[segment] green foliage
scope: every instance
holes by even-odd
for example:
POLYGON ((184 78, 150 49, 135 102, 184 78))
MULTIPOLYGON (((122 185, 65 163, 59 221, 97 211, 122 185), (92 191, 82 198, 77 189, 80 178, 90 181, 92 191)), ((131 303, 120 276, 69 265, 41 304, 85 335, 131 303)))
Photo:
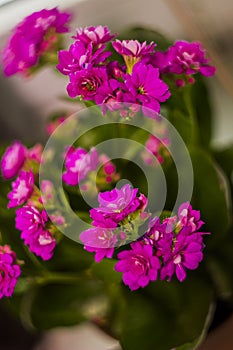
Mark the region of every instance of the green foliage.
POLYGON ((126 303, 124 313, 122 313, 122 330, 121 343, 124 350, 138 350, 142 349, 149 350, 155 348, 155 343, 158 350, 167 350, 194 340, 202 333, 213 297, 210 286, 200 279, 193 276, 188 278, 183 284, 173 281, 172 283, 160 282, 152 283, 141 292, 133 293, 125 292, 126 303))
MULTIPOLYGON (((111 334, 119 338, 123 350, 167 350, 175 347, 178 350, 194 350, 205 337, 213 315, 213 307, 216 296, 233 301, 233 239, 231 198, 233 193, 232 173, 233 169, 233 146, 220 150, 211 150, 212 123, 211 102, 207 87, 202 77, 196 75, 196 84, 177 89, 173 80, 165 78, 171 92, 171 98, 164 104, 161 112, 174 126, 187 146, 191 158, 194 175, 194 185, 192 203, 194 209, 200 210, 202 219, 206 222, 203 231, 210 231, 211 235, 205 238, 205 256, 200 269, 196 272, 189 271, 187 279, 182 284, 174 280, 170 283, 158 281, 152 283, 144 289, 132 292, 121 283, 121 274, 114 271, 115 259, 106 259, 96 264, 91 253, 86 252, 81 245, 63 236, 57 247, 52 261, 45 262, 36 257, 23 246, 19 231, 14 228, 14 210, 7 210, 7 194, 10 189, 10 182, 0 182, 0 229, 2 242, 11 246, 19 259, 25 262, 22 266, 22 275, 19 280, 13 297, 5 302, 10 309, 19 315, 25 326, 41 330, 48 329, 59 326, 70 326, 86 320, 95 321, 111 334)), ((89 148, 111 138, 128 138, 144 144, 148 136, 148 132, 129 125, 114 125, 110 124, 95 128, 83 135, 74 145, 89 148)), ((177 170, 174 161, 170 160, 162 164, 167 186, 166 211, 162 212, 163 217, 169 216, 175 202, 178 189, 177 170)), ((116 159, 115 164, 122 177, 128 179, 146 195, 148 190, 148 184, 140 168, 128 160, 116 159)), ((121 34, 119 39, 137 39, 141 41, 155 41, 159 50, 166 50, 171 43, 160 34, 150 29, 136 27, 121 34)), ((89 207, 81 197, 78 187, 63 186, 72 208, 82 219, 89 221, 89 207)), ((109 44, 109 48, 113 53, 112 58, 124 62, 109 44)), ((129 149, 127 153, 133 156, 138 151, 129 149)), ((86 101, 86 107, 93 106, 93 101, 86 101)), ((99 117, 100 110, 96 108, 96 117, 99 117)), ((76 103, 81 99, 76 98, 71 100, 76 103)), ((185 169, 182 170, 185 180, 185 169)), ((113 147, 118 147, 117 141, 113 147)), ((0 155, 4 152, 0 148, 0 155)))

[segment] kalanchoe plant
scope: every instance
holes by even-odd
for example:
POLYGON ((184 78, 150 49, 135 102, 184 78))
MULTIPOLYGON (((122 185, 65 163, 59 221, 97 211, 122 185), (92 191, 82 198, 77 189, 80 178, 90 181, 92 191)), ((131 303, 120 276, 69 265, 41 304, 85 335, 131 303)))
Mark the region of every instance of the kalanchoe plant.
POLYGON ((232 174, 233 154, 232 148, 215 151, 211 143, 211 108, 203 77, 211 77, 216 70, 201 43, 178 40, 173 45, 155 31, 137 29, 118 37, 103 25, 78 28, 73 36, 70 46, 66 48, 63 35, 69 31, 70 14, 54 8, 41 10, 27 17, 15 28, 2 53, 2 67, 5 75, 23 74, 31 77, 46 64, 52 64, 68 81, 66 98, 80 109, 80 101, 88 108, 75 120, 68 111, 58 112, 45 128, 50 139, 44 148, 39 143, 30 149, 17 140, 1 151, 0 267, 0 298, 9 297, 8 303, 21 317, 27 326, 42 329, 72 325, 87 320, 93 322, 118 339, 124 350, 151 350, 156 346, 157 350, 182 349, 195 349, 206 333, 213 317, 213 308, 217 299, 226 298, 233 303, 232 254, 233 245, 231 200, 233 191, 230 180, 232 174), (84 125, 85 132, 74 140, 73 133, 82 130, 82 124, 89 118, 84 112, 88 111, 95 122, 92 129, 84 125), (183 159, 183 153, 188 155, 195 181, 190 177, 183 159), (164 174, 167 186, 165 192, 160 175, 164 174), (104 141, 112 139, 116 142, 103 147, 104 141), (183 181, 183 188, 178 192, 178 179, 183 181), (90 305, 98 305, 102 305, 90 312, 90 305), (54 141, 59 151, 51 147, 54 141), (50 164, 49 171, 45 173, 46 165, 50 164), (133 142, 131 147, 125 140, 133 142), (151 187, 151 177, 155 184, 151 187))

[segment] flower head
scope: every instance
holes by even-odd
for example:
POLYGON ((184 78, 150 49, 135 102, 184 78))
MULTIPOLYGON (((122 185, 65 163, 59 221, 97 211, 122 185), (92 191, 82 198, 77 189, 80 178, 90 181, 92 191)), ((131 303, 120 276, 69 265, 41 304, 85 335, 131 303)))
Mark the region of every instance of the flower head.
POLYGON ((23 171, 21 171, 18 177, 12 184, 12 191, 8 193, 8 199, 10 200, 8 204, 8 208, 11 208, 19 206, 26 202, 31 196, 33 192, 34 186, 34 176, 32 171, 27 172, 23 171))
POLYGON ((191 74, 195 74, 199 72, 204 76, 212 76, 215 72, 215 67, 209 65, 209 60, 206 56, 206 52, 200 43, 198 42, 176 41, 174 45, 170 47, 167 53, 166 52, 167 58, 167 68, 166 68, 169 73, 180 74, 185 74, 189 75, 191 74))
POLYGON ((0 298, 1 300, 4 296, 8 297, 12 296, 15 287, 17 283, 18 277, 19 277, 21 272, 20 267, 16 262, 16 254, 11 250, 9 246, 5 245, 6 246, 0 246, 0 298))
POLYGON ((97 27, 93 26, 82 28, 78 28, 77 31, 76 36, 73 37, 86 45, 90 43, 99 48, 101 44, 104 44, 112 40, 116 35, 117 34, 111 35, 111 34, 107 26, 98 25, 97 27))
POLYGON ((143 58, 146 56, 150 55, 154 50, 156 46, 156 44, 152 42, 149 44, 145 43, 147 42, 140 43, 139 41, 135 40, 127 40, 119 41, 121 40, 116 40, 116 41, 112 43, 113 47, 117 53, 118 53, 123 56, 127 67, 127 72, 131 74, 133 66, 143 58))
POLYGON ((80 240, 84 243, 84 249, 90 252, 95 252, 95 260, 96 262, 100 262, 104 257, 111 258, 112 258, 114 252, 114 248, 116 241, 116 237, 112 231, 108 229, 100 227, 95 227, 82 232, 80 236, 80 240))
POLYGON ((164 102, 170 97, 170 93, 167 85, 159 77, 159 69, 153 67, 140 62, 135 64, 133 68, 132 74, 127 74, 125 77, 125 83, 130 95, 126 94, 123 96, 126 103, 129 97, 130 102, 138 102, 142 104, 142 110, 145 115, 152 118, 155 113, 159 113, 160 109, 160 102, 164 102))
POLYGON ((85 69, 76 72, 72 74, 70 74, 70 82, 67 87, 67 89, 69 96, 73 98, 73 97, 80 96, 84 99, 87 100, 94 100, 96 94, 98 90, 103 84, 107 79, 107 75, 106 70, 105 68, 97 68, 90 66, 85 69))
POLYGON ((27 151, 26 147, 22 145, 19 141, 15 141, 12 145, 7 148, 1 160, 1 166, 2 176, 6 179, 10 179, 16 176, 19 172, 25 161, 26 157, 27 151))
POLYGON ((161 164, 163 163, 164 159, 164 154, 168 155, 169 154, 167 150, 166 151, 166 146, 170 146, 170 141, 168 137, 157 137, 153 135, 150 135, 145 144, 146 149, 151 152, 143 151, 142 156, 144 160, 147 165, 151 165, 154 164, 154 157, 161 164), (150 154, 152 152, 153 156, 150 154))
POLYGON ((90 44, 86 45, 81 41, 77 40, 70 46, 69 50, 63 50, 59 51, 58 55, 59 63, 56 68, 64 75, 69 75, 78 71, 85 69, 90 65, 93 66, 97 66, 105 61, 111 54, 111 52, 105 51, 103 46, 98 49, 94 52, 93 45, 90 44))
POLYGON ((31 252, 32 252, 39 256, 44 260, 49 260, 53 255, 56 244, 56 240, 55 239, 50 232, 46 229, 45 225, 48 220, 45 210, 40 211, 32 206, 24 206, 16 211, 16 228, 21 231, 21 237, 24 241, 24 244, 28 246, 31 252))
POLYGON ((183 203, 179 208, 178 212, 178 216, 180 220, 180 223, 181 227, 186 226, 190 226, 192 231, 193 232, 199 230, 200 228, 204 223, 201 219, 200 221, 200 211, 194 210, 189 202, 185 202, 187 203, 183 203))
POLYGON ((147 204, 147 200, 145 196, 141 195, 137 197, 138 188, 133 189, 129 184, 125 184, 120 190, 116 188, 111 191, 101 192, 98 197, 99 204, 100 204, 98 208, 94 208, 90 210, 90 215, 93 220, 93 225, 102 227, 111 228, 117 227, 117 225, 131 214, 132 214, 139 210, 140 212, 144 211, 147 204))
POLYGON ((68 31, 67 23, 70 19, 70 14, 65 12, 61 12, 56 8, 54 8, 49 10, 45 9, 34 13, 26 17, 15 29, 7 45, 3 51, 3 60, 4 72, 7 77, 20 72, 26 72, 33 66, 37 64, 41 56, 43 56, 46 51, 53 50, 58 46, 58 42, 57 35, 68 31))
POLYGON ((66 155, 65 164, 66 170, 63 175, 63 181, 67 184, 73 186, 78 184, 78 183, 86 178, 89 172, 96 170, 97 167, 99 162, 98 157, 98 153, 96 149, 92 147, 89 153, 84 149, 80 147, 70 152, 66 155))
POLYGON ((121 110, 123 107, 123 93, 122 88, 124 89, 125 88, 123 83, 118 81, 114 79, 108 79, 110 80, 104 82, 100 87, 97 92, 95 98, 95 102, 99 105, 101 105, 101 108, 104 114, 109 110, 112 112, 117 110, 121 110))
POLYGON ((41 144, 36 144, 35 146, 27 150, 27 158, 29 161, 33 161, 39 164, 40 164, 41 161, 43 148, 41 144))
POLYGON ((123 282, 128 285, 131 290, 135 290, 141 287, 144 287, 148 285, 150 281, 156 281, 160 267, 160 263, 159 258, 153 255, 153 249, 150 245, 146 245, 141 242, 131 243, 131 250, 126 250, 119 253, 118 256, 119 261, 115 264, 115 270, 118 272, 123 272, 123 282))
POLYGON ((38 230, 33 233, 32 232, 28 230, 24 230, 21 234, 21 238, 24 240, 24 244, 28 246, 31 252, 32 252, 38 256, 40 256, 43 260, 47 260, 51 259, 54 253, 54 249, 56 245, 56 241, 55 239, 48 230, 41 228, 38 229, 38 230))
POLYGON ((184 227, 179 233, 170 243, 174 242, 174 245, 167 246, 164 252, 163 257, 163 263, 164 265, 161 270, 161 278, 162 280, 166 278, 170 281, 174 273, 181 283, 186 277, 186 269, 192 270, 196 269, 203 258, 203 247, 204 249, 203 240, 201 234, 192 234, 191 227, 184 227))
POLYGON ((28 206, 23 206, 23 207, 16 210, 16 228, 21 231, 27 231, 32 234, 41 229, 45 227, 45 223, 49 220, 48 219, 47 215, 44 209, 42 212, 41 212, 33 206, 29 206, 27 205, 28 206))

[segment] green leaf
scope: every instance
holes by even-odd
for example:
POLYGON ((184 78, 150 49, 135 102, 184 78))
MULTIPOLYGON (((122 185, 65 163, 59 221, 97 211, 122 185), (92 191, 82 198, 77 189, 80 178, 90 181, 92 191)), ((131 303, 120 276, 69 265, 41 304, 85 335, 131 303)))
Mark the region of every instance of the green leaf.
POLYGON ((197 148, 195 149, 190 149, 190 154, 194 172, 194 187, 192 201, 193 207, 201 211, 201 217, 205 222, 207 228, 212 234, 208 241, 220 238, 229 226, 230 220, 228 202, 227 203, 229 195, 226 192, 227 190, 225 185, 224 178, 217 167, 213 159, 205 152, 197 148))
POLYGON ((122 278, 121 274, 115 271, 114 269, 115 263, 116 265, 116 260, 112 259, 103 259, 101 262, 97 263, 93 263, 91 270, 92 275, 96 278, 108 284, 111 283, 120 283, 122 278))
POLYGON ((170 283, 158 281, 151 284, 141 292, 125 292, 126 306, 122 315, 122 333, 120 341, 124 350, 150 350, 156 347, 158 350, 167 350, 193 341, 200 336, 204 328, 212 298, 211 288, 203 281, 199 279, 189 277, 185 282, 181 283, 174 281, 170 283))
MULTIPOLYGON (((168 108, 167 116, 169 121, 171 122, 186 144, 189 145, 195 144, 199 141, 198 128, 196 117, 196 115, 191 97, 191 92, 192 86, 186 86, 182 89, 178 89, 172 85, 174 84, 173 82, 170 88, 171 90, 171 96, 166 104, 168 108)), ((166 82, 169 84, 169 81, 166 82)))
POLYGON ((233 198, 233 145, 232 145, 220 150, 215 150, 214 152, 214 156, 218 163, 224 171, 228 178, 231 189, 232 195, 233 198))
POLYGON ((195 78, 195 84, 192 85, 191 94, 191 99, 194 111, 196 115, 198 125, 199 139, 200 142, 203 147, 209 147, 211 139, 212 133, 212 112, 211 108, 210 99, 207 87, 204 80, 201 76, 197 75, 195 78))
POLYGON ((69 272, 80 272, 85 270, 89 268, 93 262, 93 255, 88 252, 84 250, 83 245, 76 242, 66 237, 64 237, 55 249, 54 255, 52 259, 46 263, 47 268, 53 271, 69 272))
POLYGON ((219 298, 223 299, 227 299, 233 302, 233 276, 232 272, 233 268, 233 257, 232 253, 233 249, 233 227, 229 231, 226 239, 216 246, 214 250, 210 252, 206 261, 207 268, 210 274, 214 284, 216 292, 219 298))
POLYGON ((97 281, 82 278, 76 282, 66 283, 68 284, 57 283, 47 284, 39 288, 33 288, 23 296, 20 307, 21 318, 27 327, 43 330, 60 326, 71 326, 95 316, 97 317, 96 313, 103 311, 101 310, 94 310, 93 306, 99 302, 102 302, 104 308, 106 308, 107 299, 102 284, 97 281))

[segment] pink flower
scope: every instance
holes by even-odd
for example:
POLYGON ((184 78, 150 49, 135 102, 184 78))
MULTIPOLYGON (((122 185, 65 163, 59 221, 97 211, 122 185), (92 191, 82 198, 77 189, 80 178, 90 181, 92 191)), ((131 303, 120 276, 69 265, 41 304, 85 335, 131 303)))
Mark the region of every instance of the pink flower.
POLYGON ((144 211, 147 204, 147 200, 145 196, 141 194, 138 198, 137 195, 138 189, 136 188, 133 189, 129 184, 125 184, 120 190, 116 188, 111 191, 101 192, 98 197, 99 204, 99 208, 94 208, 90 210, 90 215, 93 220, 92 225, 99 227, 113 228, 118 226, 117 225, 131 214, 139 210, 140 212, 144 211))
POLYGON ((90 66, 85 69, 71 74, 70 75, 70 82, 67 87, 67 91, 70 97, 75 98, 73 97, 80 96, 86 100, 94 100, 99 88, 100 88, 107 79, 107 75, 106 70, 105 68, 97 68, 90 66))
POLYGON ((114 234, 111 230, 104 228, 99 227, 95 227, 82 232, 80 235, 80 239, 84 244, 84 248, 89 252, 94 252, 95 254, 95 260, 96 262, 100 262, 104 257, 111 258, 112 258, 116 241, 116 238, 114 234))
POLYGON ((44 260, 48 260, 52 258, 56 244, 56 240, 52 235, 46 228, 46 223, 48 219, 46 212, 43 210, 41 212, 32 206, 24 206, 16 211, 16 228, 21 231, 21 237, 24 241, 24 244, 28 246, 31 252, 39 256, 44 260))
POLYGON ((40 164, 42 155, 43 148, 41 144, 36 144, 35 146, 29 149, 28 148, 27 154, 27 158, 28 160, 38 162, 36 163, 40 164))
POLYGON ((111 54, 111 52, 104 52, 105 47, 103 46, 98 49, 94 52, 92 43, 85 45, 82 41, 77 40, 70 46, 69 50, 63 50, 59 51, 58 55, 59 63, 56 68, 64 75, 69 75, 78 71, 85 69, 90 65, 93 66, 97 66, 105 61, 111 54))
POLYGON ((56 244, 56 241, 49 231, 42 228, 41 228, 35 232, 33 234, 27 230, 26 230, 21 233, 21 237, 24 241, 24 244, 28 246, 31 252, 39 256, 44 260, 49 260, 52 258, 56 244))
POLYGON ((52 199, 54 195, 54 187, 52 182, 48 180, 43 180, 41 183, 40 189, 41 191, 41 201, 44 203, 46 203, 52 199))
POLYGON ((168 153, 166 150, 166 146, 170 145, 170 141, 169 141, 168 137, 165 137, 161 136, 161 138, 155 137, 154 135, 150 135, 148 139, 145 144, 146 149, 150 151, 153 155, 153 156, 151 155, 147 152, 146 151, 142 153, 142 156, 144 160, 147 165, 150 165, 154 164, 154 157, 155 157, 157 161, 161 164, 162 164, 164 160, 164 156, 163 155, 166 151, 167 155, 168 153))
POLYGON ((34 186, 34 176, 32 172, 32 171, 27 172, 23 171, 21 171, 18 177, 12 184, 12 191, 8 193, 8 199, 10 200, 8 204, 8 208, 11 208, 19 206, 26 202, 31 196, 33 192, 34 186))
POLYGON ((96 149, 92 147, 89 153, 84 149, 79 147, 79 148, 70 152, 66 155, 65 164, 66 171, 63 174, 63 181, 67 184, 73 186, 77 185, 80 181, 84 180, 88 175, 89 172, 96 170, 99 162, 98 157, 98 153, 96 149))
POLYGON ((45 210, 40 211, 34 207, 30 206, 26 205, 28 206, 23 206, 23 207, 16 210, 16 228, 21 231, 25 231, 26 229, 29 233, 33 234, 40 229, 45 227, 45 224, 48 220, 47 214, 46 214, 45 210))
POLYGON ((142 59, 147 61, 150 57, 156 46, 156 44, 152 42, 149 44, 145 43, 147 42, 140 43, 139 41, 135 40, 127 40, 119 41, 121 40, 116 40, 116 41, 112 43, 113 47, 117 53, 118 53, 123 56, 127 69, 127 73, 131 74, 133 68, 135 64, 142 60, 142 59))
POLYGON ((4 72, 7 77, 17 73, 26 73, 29 69, 37 64, 41 56, 43 56, 47 51, 51 50, 53 51, 57 49, 58 45, 58 34, 64 33, 68 31, 67 23, 70 19, 70 14, 63 12, 59 12, 58 8, 54 8, 49 10, 45 9, 34 13, 26 17, 15 29, 6 46, 3 51, 3 60, 4 72))
POLYGON ((9 246, 5 245, 4 246, 0 246, 0 298, 1 300, 4 296, 9 297, 11 297, 14 291, 14 289, 17 283, 18 277, 20 276, 21 270, 19 265, 17 264, 16 259, 16 254, 11 250, 9 246))
POLYGON ((203 253, 202 251, 204 247, 202 236, 200 233, 192 234, 191 227, 184 227, 180 232, 174 239, 174 246, 167 247, 166 251, 163 255, 163 266, 161 270, 161 278, 163 281, 166 277, 170 281, 175 272, 177 278, 181 283, 186 277, 186 269, 192 270, 196 269, 203 258, 203 253))
POLYGON ((139 57, 141 58, 146 55, 153 53, 155 48, 157 46, 153 41, 149 44, 147 44, 145 40, 142 44, 136 40, 125 40, 121 41, 117 39, 116 41, 112 43, 113 47, 118 54, 125 56, 139 57))
POLYGON ((117 110, 121 110, 123 107, 123 93, 122 89, 126 90, 125 89, 125 85, 121 82, 118 81, 114 79, 110 79, 108 80, 107 80, 99 87, 95 96, 95 102, 99 105, 101 105, 101 108, 104 114, 109 110, 112 112, 117 110))
POLYGON ((97 26, 92 26, 83 28, 79 28, 78 27, 76 36, 73 37, 78 40, 79 40, 85 44, 86 45, 90 44, 91 42, 94 46, 99 47, 103 44, 104 44, 112 40, 116 35, 117 34, 111 35, 111 34, 107 26, 103 26, 99 25, 97 26))
POLYGON ((118 256, 119 261, 115 264, 115 270, 118 272, 123 272, 123 280, 124 284, 128 285, 131 290, 136 290, 140 288, 148 285, 150 281, 155 281, 158 276, 158 272, 160 268, 160 263, 159 258, 153 255, 153 248, 149 245, 145 245, 141 242, 137 242, 130 244, 131 250, 126 250, 119 253, 118 256))
POLYGON ((181 227, 186 226, 190 226, 192 231, 193 232, 199 230, 200 228, 204 223, 204 222, 200 220, 200 211, 194 210, 193 210, 191 205, 189 202, 185 202, 187 203, 184 203, 179 207, 178 214, 180 221, 178 225, 180 224, 181 227))
POLYGON ((179 74, 183 74, 183 73, 188 75, 193 74, 200 73, 204 76, 210 76, 214 75, 215 71, 215 67, 209 65, 209 60, 206 56, 206 52, 202 46, 199 42, 176 41, 174 45, 170 47, 166 54, 166 66, 165 70, 170 73, 179 74))
POLYGON ((1 167, 2 175, 6 180, 10 179, 14 177, 18 174, 24 163, 26 159, 27 149, 19 141, 15 141, 11 146, 7 148, 1 160, 1 167))
POLYGON ((135 64, 133 68, 132 75, 126 73, 125 79, 125 83, 128 90, 130 94, 124 94, 124 102, 133 102, 142 104, 142 110, 145 115, 152 118, 160 111, 160 102, 164 102, 170 97, 170 93, 167 85, 159 77, 159 70, 149 65, 140 62, 135 64))

